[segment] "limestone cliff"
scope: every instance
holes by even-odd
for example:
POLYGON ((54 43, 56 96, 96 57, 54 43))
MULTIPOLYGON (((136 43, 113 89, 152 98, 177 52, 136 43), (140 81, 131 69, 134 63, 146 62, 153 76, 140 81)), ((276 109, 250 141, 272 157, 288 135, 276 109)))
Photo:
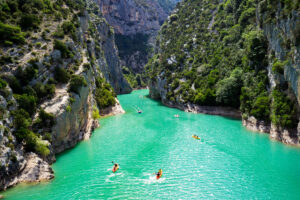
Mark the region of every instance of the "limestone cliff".
POLYGON ((187 0, 181 3, 169 17, 163 25, 160 31, 154 56, 150 60, 148 67, 150 79, 150 97, 161 99, 164 104, 186 110, 191 107, 193 111, 214 114, 208 111, 217 107, 222 108, 228 106, 240 110, 243 117, 243 124, 251 130, 270 133, 270 137, 292 145, 300 145, 299 102, 299 91, 300 49, 299 41, 300 35, 299 4, 295 1, 270 1, 266 0, 252 1, 243 0, 239 1, 206 1, 198 2, 187 0))
MULTIPOLYGON (((114 39, 113 29, 102 16, 99 7, 91 0, 85 1, 48 1, 44 4, 30 4, 34 10, 24 14, 24 18, 30 15, 30 20, 38 20, 38 24, 28 24, 33 27, 27 30, 29 34, 24 38, 23 28, 18 28, 16 21, 8 18, 0 23, 1 34, 7 34, 4 39, 1 35, 0 41, 7 40, 0 47, 1 54, 0 105, 0 191, 21 182, 28 182, 48 180, 54 177, 50 164, 55 161, 55 154, 75 146, 78 142, 89 137, 93 129, 98 126, 98 120, 99 114, 112 112, 112 114, 124 113, 116 98, 116 94, 130 92, 131 88, 123 76, 114 39), (18 40, 6 33, 12 30, 19 35, 18 40), (42 6, 41 10, 34 9, 35 6, 42 6)), ((16 4, 19 13, 24 11, 21 5, 16 4)), ((8 6, 12 5, 5 0, 8 6)), ((20 24, 23 19, 21 15, 20 24)))
POLYGON ((153 47, 157 33, 161 25, 175 5, 178 0, 150 0, 146 1, 142 0, 95 0, 100 7, 104 17, 107 19, 108 23, 114 27, 116 35, 116 42, 119 48, 122 66, 126 66, 134 73, 144 73, 144 66, 151 55, 151 48, 153 47))

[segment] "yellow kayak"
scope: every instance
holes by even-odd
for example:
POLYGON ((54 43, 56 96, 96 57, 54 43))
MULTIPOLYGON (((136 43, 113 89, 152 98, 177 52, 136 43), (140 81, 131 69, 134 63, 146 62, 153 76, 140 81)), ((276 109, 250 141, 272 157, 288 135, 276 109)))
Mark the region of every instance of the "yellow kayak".
POLYGON ((195 135, 191 136, 195 139, 200 140, 201 138, 195 135))
POLYGON ((161 168, 156 176, 157 180, 162 177, 162 172, 163 174, 162 170, 161 168))

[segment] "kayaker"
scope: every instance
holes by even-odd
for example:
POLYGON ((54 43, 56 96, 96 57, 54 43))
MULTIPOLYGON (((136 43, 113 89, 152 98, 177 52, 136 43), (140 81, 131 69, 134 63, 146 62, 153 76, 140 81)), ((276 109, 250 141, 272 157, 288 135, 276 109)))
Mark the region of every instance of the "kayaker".
POLYGON ((162 169, 159 169, 157 173, 156 174, 157 179, 159 179, 162 175, 162 169))
POLYGON ((114 162, 114 166, 112 170, 114 172, 116 172, 119 168, 119 164, 115 163, 114 162))

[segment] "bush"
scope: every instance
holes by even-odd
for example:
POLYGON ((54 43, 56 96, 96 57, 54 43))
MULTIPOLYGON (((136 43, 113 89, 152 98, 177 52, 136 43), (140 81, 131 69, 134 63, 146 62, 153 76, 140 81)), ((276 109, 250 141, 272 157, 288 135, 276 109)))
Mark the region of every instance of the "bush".
POLYGON ((61 67, 56 67, 54 73, 54 77, 57 82, 62 83, 66 83, 68 82, 70 78, 70 73, 69 75, 68 71, 61 67))
POLYGON ((16 94, 14 96, 17 101, 19 105, 19 109, 23 109, 29 113, 30 115, 34 114, 34 113, 36 109, 36 98, 34 96, 25 94, 20 95, 16 94))
POLYGON ((63 26, 61 26, 65 34, 71 34, 75 33, 76 29, 73 23, 69 21, 65 21, 62 25, 63 26))
POLYGON ((69 58, 71 57, 71 53, 67 46, 61 41, 57 40, 54 40, 54 49, 56 49, 60 51, 62 55, 63 58, 69 58))
POLYGON ((276 125, 278 125, 284 128, 296 128, 297 126, 297 117, 295 105, 290 99, 286 97, 286 95, 279 90, 278 89, 274 89, 272 93, 273 100, 272 105, 272 112, 271 116, 272 122, 276 125))
POLYGON ((23 91, 21 86, 18 80, 15 76, 11 75, 5 75, 1 77, 4 79, 7 83, 8 81, 8 83, 10 87, 13 91, 14 93, 21 94, 23 91))
POLYGON ((46 143, 37 138, 35 145, 35 148, 34 148, 37 153, 44 157, 49 155, 50 153, 50 151, 47 145, 48 144, 44 144, 46 143))
POLYGON ((41 109, 39 112, 39 119, 40 117, 42 124, 40 124, 44 127, 52 127, 55 123, 55 118, 53 114, 49 113, 48 114, 45 110, 41 109))
POLYGON ((71 112, 72 110, 71 106, 69 104, 66 108, 67 113, 68 112, 71 112))
POLYGON ((100 116, 98 108, 95 106, 93 107, 92 116, 94 120, 96 120, 100 118, 100 116))
POLYGON ((33 87, 39 99, 48 98, 50 98, 54 96, 55 92, 55 85, 53 84, 44 84, 40 82, 37 82, 33 87))
POLYGON ((28 113, 23 109, 20 109, 12 112, 12 116, 14 117, 14 126, 18 129, 22 128, 26 128, 30 126, 31 122, 31 119, 28 113))
POLYGON ((242 74, 242 70, 240 68, 236 68, 231 74, 229 78, 224 79, 218 82, 216 92, 216 101, 222 105, 230 106, 235 107, 239 107, 240 103, 239 102, 239 96, 241 93, 242 82, 241 78, 242 74))
POLYGON ((7 82, 0 78, 0 89, 2 89, 6 87, 7 86, 7 82))
POLYGON ((25 144, 25 150, 28 152, 35 152, 43 156, 45 156, 49 155, 50 152, 46 144, 41 141, 32 131, 26 128, 21 128, 14 132, 15 137, 16 135, 17 140, 21 142, 22 140, 25 144))
POLYGON ((278 61, 274 63, 272 67, 272 71, 280 74, 284 74, 284 64, 285 63, 278 61))
POLYGON ((105 79, 98 77, 96 81, 96 85, 97 87, 95 92, 95 96, 98 107, 102 109, 107 107, 112 106, 116 104, 115 95, 113 91, 113 90, 109 84, 105 82, 105 79))
POLYGON ((39 27, 40 21, 38 17, 36 15, 32 14, 23 14, 20 21, 20 26, 25 30, 33 28, 33 29, 37 29, 39 27))
POLYGON ((37 75, 38 71, 39 70, 34 67, 37 67, 37 65, 33 65, 35 66, 30 66, 26 67, 23 71, 21 67, 18 67, 17 71, 16 76, 24 85, 26 85, 37 75))
POLYGON ((5 42, 3 41, 8 41, 15 42, 17 44, 24 44, 25 42, 24 34, 19 27, 11 25, 5 24, 4 24, 0 22, 0 41, 5 42))
POLYGON ((262 97, 258 97, 254 103, 253 109, 251 110, 250 115, 254 116, 255 118, 267 121, 269 121, 270 117, 270 100, 268 96, 260 96, 262 97))
POLYGON ((69 88, 68 90, 69 92, 73 92, 79 94, 79 91, 81 87, 86 86, 87 86, 87 83, 83 76, 77 75, 73 75, 71 78, 69 88))

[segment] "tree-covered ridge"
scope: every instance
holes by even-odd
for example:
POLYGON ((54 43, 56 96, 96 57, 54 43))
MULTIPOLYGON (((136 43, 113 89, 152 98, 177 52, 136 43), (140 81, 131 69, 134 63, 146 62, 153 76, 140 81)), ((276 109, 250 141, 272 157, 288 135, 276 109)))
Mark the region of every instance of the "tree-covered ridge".
MULTIPOLYGON (((277 20, 289 17, 290 12, 299 12, 299 0, 288 1, 258 0, 229 0, 225 1, 209 0, 198 1, 186 0, 177 6, 175 11, 162 26, 158 40, 158 48, 155 56, 149 62, 147 68, 152 84, 162 79, 166 81, 164 88, 167 92, 166 99, 172 103, 183 104, 190 102, 198 105, 213 106, 226 106, 238 108, 244 113, 243 117, 254 116, 258 119, 267 121, 271 120, 276 124, 286 127, 295 127, 295 122, 291 124, 296 115, 294 98, 288 91, 286 84, 277 84, 276 92, 271 95, 268 74, 268 66, 274 62, 273 73, 278 74, 283 73, 284 63, 291 62, 287 56, 284 60, 278 60, 268 48, 268 42, 258 20, 262 19, 264 23, 273 23, 277 20), (279 114, 285 116, 286 120, 277 120, 279 114), (273 98, 274 94, 279 98, 273 98), (283 105, 279 109, 278 104, 283 105), (279 7, 283 11, 278 11, 279 7), (257 16, 263 16, 261 19, 257 16)), ((300 35, 291 45, 296 45, 300 35)))

